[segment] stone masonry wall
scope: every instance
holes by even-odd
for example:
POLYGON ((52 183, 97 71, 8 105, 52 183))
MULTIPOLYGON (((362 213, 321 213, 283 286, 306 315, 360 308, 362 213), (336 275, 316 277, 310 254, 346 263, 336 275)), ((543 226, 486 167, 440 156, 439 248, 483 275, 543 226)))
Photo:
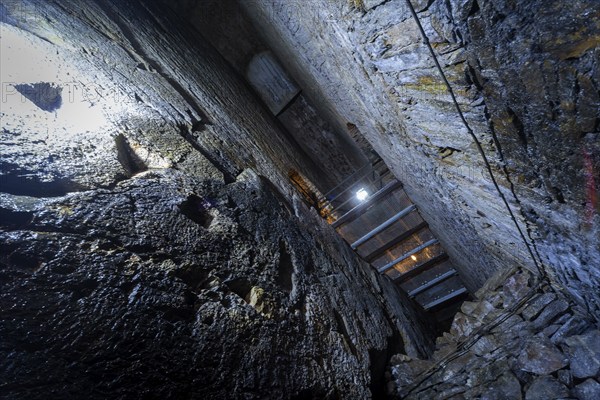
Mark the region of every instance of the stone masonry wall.
POLYGON ((429 360, 417 360, 400 354, 392 358, 388 387, 389 393, 398 398, 407 399, 504 399, 519 400, 575 399, 588 400, 597 399, 600 395, 600 333, 592 318, 566 295, 548 285, 546 281, 537 282, 529 271, 520 268, 495 275, 476 295, 479 300, 464 303, 455 318, 450 331, 437 339, 435 352, 429 360))

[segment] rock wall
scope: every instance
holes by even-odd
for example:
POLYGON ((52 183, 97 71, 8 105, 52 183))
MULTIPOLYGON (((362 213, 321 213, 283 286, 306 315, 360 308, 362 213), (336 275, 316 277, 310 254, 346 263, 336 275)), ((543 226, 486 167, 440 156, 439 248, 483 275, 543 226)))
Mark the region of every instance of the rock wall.
MULTIPOLYGON (((316 182, 323 193, 327 192, 355 171, 367 164, 369 160, 348 134, 347 124, 335 125, 323 118, 321 113, 303 93, 307 88, 300 86, 301 93, 278 115, 278 119, 289 133, 322 171, 322 182, 316 182), (328 182, 324 177, 330 178, 328 182)), ((218 51, 240 75, 248 79, 248 71, 254 57, 267 52, 269 56, 273 55, 269 46, 259 35, 260 27, 254 26, 243 12, 242 7, 236 0, 177 0, 165 2, 196 28, 205 39, 215 47, 218 51)), ((286 81, 280 78, 273 82, 286 81)))
MULTIPOLYGON (((521 2, 476 0, 412 1, 427 34, 454 89, 463 112, 492 163, 492 169, 528 237, 532 240, 548 272, 596 315, 600 315, 599 283, 600 229, 598 209, 599 131, 598 90, 600 85, 598 57, 599 7, 596 1, 583 1, 573 4, 556 1, 521 2)), ((532 266, 532 261, 490 180, 476 148, 459 117, 404 0, 329 1, 325 0, 293 1, 252 0, 240 2, 266 40, 315 104, 335 126, 354 123, 407 187, 408 192, 446 248, 471 289, 478 289, 496 270, 517 265, 532 266)))
POLYGON ((293 167, 318 182, 316 171, 214 49, 191 34, 186 25, 157 3, 140 1, 36 2, 2 1, 2 106, 0 206, 0 397, 8 399, 87 398, 246 398, 369 398, 383 387, 384 364, 392 353, 403 351, 414 356, 426 356, 433 342, 426 329, 431 321, 412 308, 407 298, 355 256, 327 224, 296 197, 286 175, 293 167))
POLYGON ((477 293, 478 301, 463 303, 461 310, 456 316, 450 331, 436 340, 437 349, 430 360, 418 360, 401 354, 392 357, 388 386, 389 393, 395 397, 405 399, 516 399, 537 400, 571 398, 585 400, 597 399, 600 395, 600 332, 593 323, 591 316, 563 293, 554 289, 545 282, 538 282, 527 270, 515 269, 495 276, 477 293))

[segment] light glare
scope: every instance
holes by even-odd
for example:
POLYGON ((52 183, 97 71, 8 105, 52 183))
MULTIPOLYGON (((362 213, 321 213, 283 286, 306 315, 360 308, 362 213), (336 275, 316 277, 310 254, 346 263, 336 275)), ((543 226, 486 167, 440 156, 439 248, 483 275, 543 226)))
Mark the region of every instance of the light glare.
POLYGON ((356 196, 359 201, 363 201, 367 199, 369 195, 369 194, 363 187, 356 192, 356 196))

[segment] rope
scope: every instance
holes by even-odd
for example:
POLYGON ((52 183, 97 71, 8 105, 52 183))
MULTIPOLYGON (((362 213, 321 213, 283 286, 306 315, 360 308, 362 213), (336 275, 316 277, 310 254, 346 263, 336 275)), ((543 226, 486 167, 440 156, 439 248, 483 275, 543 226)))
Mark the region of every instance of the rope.
POLYGON ((530 245, 525 236, 507 200, 500 188, 495 177, 491 166, 480 142, 467 121, 457 100, 451 85, 448 80, 431 45, 426 33, 410 0, 405 1, 420 31, 422 37, 431 54, 437 68, 449 92, 456 109, 461 119, 469 134, 472 138, 484 162, 489 175, 512 220, 518 231, 521 238, 526 246, 529 253, 539 274, 543 276, 544 272, 533 252, 530 245))

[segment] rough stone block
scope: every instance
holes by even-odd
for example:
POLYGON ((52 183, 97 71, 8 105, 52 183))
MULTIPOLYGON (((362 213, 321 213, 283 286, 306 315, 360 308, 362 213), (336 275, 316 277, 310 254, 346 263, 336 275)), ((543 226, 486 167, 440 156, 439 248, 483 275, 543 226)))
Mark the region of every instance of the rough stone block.
POLYGON ((538 330, 543 328, 547 326, 557 317, 569 309, 569 304, 566 300, 558 299, 548 304, 540 314, 533 322, 533 327, 538 330))
POLYGON ((588 322, 579 318, 575 316, 571 316, 552 336, 551 341, 556 344, 559 343, 566 337, 579 334, 584 331, 587 326, 589 326, 588 322))
POLYGON ((495 333, 501 333, 506 334, 510 332, 510 334, 515 336, 519 336, 519 332, 521 332, 521 326, 524 322, 520 316, 516 315, 512 315, 491 330, 495 333), (515 327, 519 327, 519 329, 514 329, 515 327))
POLYGON ((548 376, 543 376, 534 380, 526 391, 525 400, 541 400, 558 399, 568 397, 569 393, 568 388, 552 377, 548 376))
POLYGON ((510 372, 506 372, 490 385, 489 388, 482 393, 481 400, 498 400, 503 399, 520 400, 522 399, 521 386, 517 378, 510 372))
POLYGON ((494 336, 488 335, 480 338, 470 349, 473 353, 479 356, 483 356, 487 358, 491 352, 498 348, 500 345, 494 336))
POLYGON ((575 387, 572 391, 577 398, 581 400, 596 400, 600 399, 600 383, 599 383, 593 379, 588 379, 575 387))
POLYGON ((393 365, 391 370, 395 383, 398 388, 402 388, 412 384, 417 376, 433 366, 432 362, 424 360, 414 360, 410 359, 412 360, 402 362, 396 365, 393 365))
POLYGON ((518 365, 521 370, 541 375, 545 374, 549 374, 564 367, 569 364, 569 359, 555 346, 548 340, 543 340, 537 341, 534 337, 526 342, 522 351, 518 358, 518 365))
POLYGON ((600 331, 594 330, 582 335, 566 338, 564 343, 568 346, 566 350, 570 356, 571 362, 571 371, 574 377, 579 378, 597 377, 600 372, 600 331))
POLYGON ((527 320, 531 320, 539 315, 540 312, 551 302, 556 299, 556 295, 553 293, 545 293, 532 300, 523 310, 522 313, 523 317, 527 320))
POLYGON ((505 298, 504 305, 507 306, 516 302, 521 299, 526 295, 529 290, 529 282, 530 274, 527 272, 523 271, 511 276, 505 283, 502 292, 505 298))
POLYGON ((459 312, 455 317, 451 328, 450 333, 458 337, 468 336, 472 331, 482 325, 475 318, 467 316, 459 312))
POLYGON ((542 332, 546 337, 551 337, 560 327, 560 325, 554 324, 545 328, 542 332))
POLYGON ((558 370, 558 380, 563 384, 569 387, 571 387, 573 383, 573 378, 571 373, 569 369, 558 370))

